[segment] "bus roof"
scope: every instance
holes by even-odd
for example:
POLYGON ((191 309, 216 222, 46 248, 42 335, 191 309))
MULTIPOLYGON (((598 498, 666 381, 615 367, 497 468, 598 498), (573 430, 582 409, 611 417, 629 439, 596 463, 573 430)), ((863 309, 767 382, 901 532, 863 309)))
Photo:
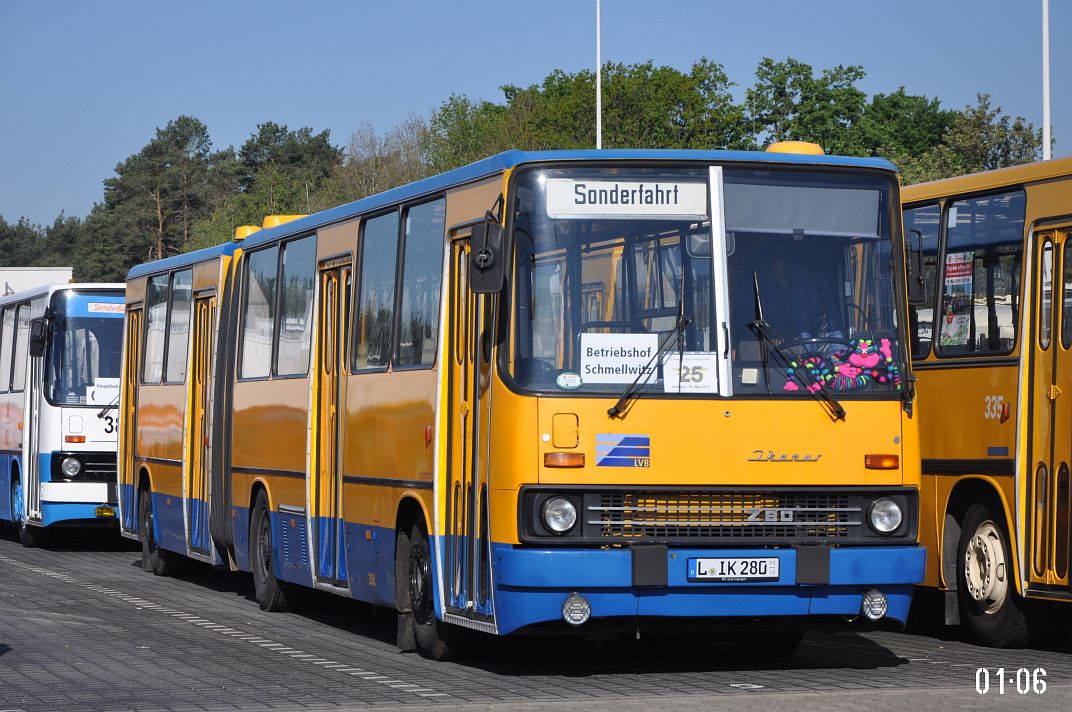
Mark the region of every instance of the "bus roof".
POLYGON ((131 268, 127 275, 127 281, 150 274, 188 266, 207 261, 223 255, 232 255, 238 246, 236 242, 228 242, 222 244, 150 262, 139 264, 131 268))
POLYGON ((954 194, 981 192, 1006 186, 1017 185, 1046 180, 1062 176, 1072 175, 1072 156, 1004 168, 902 187, 901 194, 903 204, 954 194))
POLYGON ((124 291, 126 285, 121 283, 52 283, 35 287, 8 295, 0 297, 0 306, 27 300, 46 295, 63 290, 90 290, 111 289, 124 291))
POLYGON ((526 163, 558 161, 628 160, 632 159, 697 161, 726 163, 745 162, 874 168, 895 171, 896 167, 886 159, 802 154, 712 150, 618 149, 598 150, 589 149, 554 151, 506 151, 456 169, 308 216, 277 227, 261 230, 245 239, 243 247, 253 247, 287 235, 310 231, 397 203, 410 201, 458 185, 479 180, 526 163))

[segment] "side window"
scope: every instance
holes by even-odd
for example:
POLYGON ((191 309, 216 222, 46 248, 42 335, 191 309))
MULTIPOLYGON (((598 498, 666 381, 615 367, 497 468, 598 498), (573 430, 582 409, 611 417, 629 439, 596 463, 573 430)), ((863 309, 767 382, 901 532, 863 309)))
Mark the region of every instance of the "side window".
POLYGON ((1039 301, 1040 305, 1038 338, 1040 347, 1045 351, 1050 345, 1053 314, 1053 262, 1054 244, 1048 237, 1043 244, 1039 271, 1040 283, 1039 301))
POLYGON ((185 270, 172 274, 170 318, 168 332, 166 375, 166 382, 179 383, 185 382, 191 321, 192 283, 192 270, 185 270))
POLYGON ((396 212, 365 221, 361 242, 361 270, 354 336, 355 343, 353 369, 379 368, 388 366, 391 353, 391 329, 393 321, 399 218, 396 212))
POLYGON ((402 365, 432 365, 435 360, 436 342, 442 274, 445 216, 445 200, 441 199, 411 208, 406 212, 401 308, 397 364, 402 365))
POLYGON ((23 304, 18 307, 15 323, 16 329, 14 347, 14 367, 11 386, 13 392, 22 391, 25 384, 27 355, 28 351, 28 340, 30 316, 30 304, 23 304))
POLYGON ((914 358, 923 359, 930 353, 933 337, 935 292, 941 212, 939 204, 933 204, 912 208, 904 211, 903 221, 906 244, 912 249, 917 249, 918 236, 912 235, 911 230, 918 230, 922 235, 923 268, 926 287, 927 300, 925 304, 912 307, 910 315, 911 327, 912 353, 914 358))
POLYGON ((946 208, 947 241, 938 315, 938 352, 943 355, 1010 354, 1016 341, 1022 264, 1022 247, 1026 199, 1023 191, 1005 193, 955 201, 946 208))
POLYGON ((1066 350, 1072 347, 1072 235, 1066 235, 1064 244, 1062 261, 1063 275, 1062 285, 1063 295, 1062 299, 1061 332, 1062 344, 1066 350))
POLYGON ((283 251, 281 310, 276 365, 276 374, 281 375, 305 375, 308 369, 313 319, 312 311, 316 264, 316 240, 314 235, 285 244, 283 251))
POLYGON ((151 278, 147 287, 146 302, 146 311, 145 343, 143 355, 142 381, 148 383, 159 383, 162 378, 166 331, 167 298, 169 277, 165 274, 151 278))
POLYGON ((2 319, 2 326, 0 332, 0 391, 5 392, 10 389, 14 335, 15 311, 14 307, 8 307, 3 310, 2 319))
POLYGON ((239 374, 241 378, 265 377, 269 376, 276 304, 278 256, 279 246, 273 247, 250 254, 246 261, 245 294, 239 374))

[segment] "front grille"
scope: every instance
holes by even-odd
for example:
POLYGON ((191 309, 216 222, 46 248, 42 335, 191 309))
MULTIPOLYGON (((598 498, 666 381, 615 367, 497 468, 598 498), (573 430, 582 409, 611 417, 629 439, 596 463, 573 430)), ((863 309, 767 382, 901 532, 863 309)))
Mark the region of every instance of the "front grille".
POLYGON ((115 482, 117 475, 116 452, 90 452, 68 453, 53 453, 52 462, 52 481, 65 481, 69 480, 61 473, 60 466, 64 458, 71 456, 77 457, 82 462, 82 471, 71 481, 88 482, 115 482))
POLYGON ((619 491, 599 493, 585 497, 585 522, 588 534, 610 539, 739 540, 768 539, 834 539, 851 537, 862 525, 862 507, 851 504, 849 494, 790 492, 693 492, 619 491))
POLYGON ((911 487, 785 486, 759 488, 699 487, 694 488, 561 485, 523 487, 519 499, 519 535, 522 543, 557 546, 624 546, 649 543, 688 546, 780 546, 796 544, 867 545, 899 544, 916 540, 918 493, 911 487), (889 536, 877 533, 867 524, 869 509, 877 499, 889 497, 900 505, 905 518, 901 526, 889 536), (544 504, 554 497, 565 497, 576 507, 578 522, 569 530, 560 534, 547 529, 542 512, 544 504))

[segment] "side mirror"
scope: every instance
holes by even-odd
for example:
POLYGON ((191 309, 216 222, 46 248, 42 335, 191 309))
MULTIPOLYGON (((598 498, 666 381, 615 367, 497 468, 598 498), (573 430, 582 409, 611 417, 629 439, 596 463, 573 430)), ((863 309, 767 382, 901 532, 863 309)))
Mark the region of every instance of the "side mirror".
POLYGON ((47 343, 48 323, 45 318, 39 317, 31 320, 29 327, 29 355, 35 357, 44 355, 47 343))
POLYGON ((502 228, 492 216, 488 215, 482 222, 474 226, 470 240, 470 258, 469 281, 471 292, 479 294, 497 294, 503 289, 505 282, 505 270, 507 258, 502 228))
POLYGON ((928 299, 923 263, 923 236, 921 230, 913 229, 909 231, 909 239, 906 245, 906 256, 908 299, 909 305, 916 306, 926 304, 928 299), (916 247, 912 246, 911 236, 917 237, 916 247))

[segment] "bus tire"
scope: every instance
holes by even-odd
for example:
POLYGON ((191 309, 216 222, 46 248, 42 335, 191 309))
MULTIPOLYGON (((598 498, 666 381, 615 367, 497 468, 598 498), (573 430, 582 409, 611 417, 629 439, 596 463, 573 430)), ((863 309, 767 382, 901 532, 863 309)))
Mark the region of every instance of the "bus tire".
POLYGON ((434 582, 432 576, 431 552, 428 537, 423 523, 418 522, 411 528, 406 566, 406 582, 409 598, 408 604, 418 651, 422 656, 435 660, 446 660, 458 657, 463 629, 437 619, 435 612, 434 595, 434 582))
POLYGON ((734 645, 738 652, 745 657, 771 660, 787 658, 794 654, 801 643, 804 634, 802 630, 791 630, 787 631, 761 631, 753 633, 742 633, 734 636, 734 645))
POLYGON ((1024 602, 1017 593, 1012 578, 1013 569, 1008 536, 1000 519, 984 504, 974 503, 965 510, 957 552, 957 588, 963 625, 977 642, 990 647, 1007 648, 1024 647, 1030 638, 1024 602))
POLYGON ((23 517, 25 504, 23 490, 19 478, 12 479, 10 498, 10 506, 12 523, 18 540, 23 547, 28 548, 40 547, 43 543, 43 530, 39 530, 26 524, 23 517))
POLYGON ((139 523, 142 554, 141 561, 143 570, 152 573, 156 576, 168 576, 172 574, 171 562, 173 557, 167 555, 171 552, 166 552, 161 549, 155 539, 154 513, 151 500, 151 489, 142 489, 139 494, 139 523))
POLYGON ((256 600, 262 610, 272 612, 284 612, 291 609, 291 602, 288 598, 288 588, 274 576, 274 556, 269 508, 266 494, 261 490, 256 498, 251 519, 250 546, 249 554, 251 571, 253 575, 256 600))

